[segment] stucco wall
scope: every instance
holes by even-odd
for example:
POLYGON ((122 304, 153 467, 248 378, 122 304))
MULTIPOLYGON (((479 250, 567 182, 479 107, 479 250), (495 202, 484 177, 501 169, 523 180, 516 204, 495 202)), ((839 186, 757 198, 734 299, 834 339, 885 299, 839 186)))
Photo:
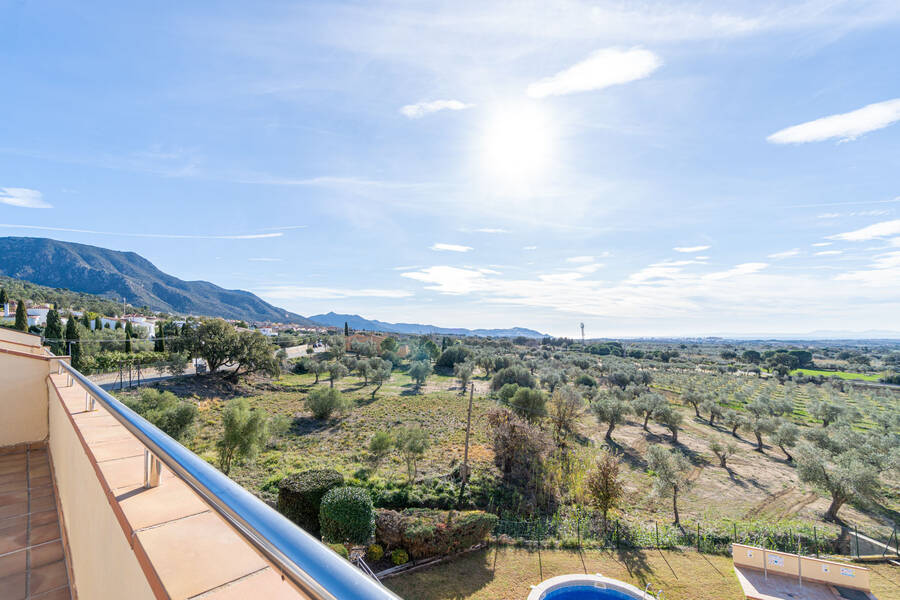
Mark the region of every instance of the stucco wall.
POLYGON ((51 383, 47 382, 42 388, 49 394, 49 419, 50 435, 49 444, 61 507, 66 525, 75 585, 79 598, 95 600, 152 600, 156 598, 114 513, 92 465, 51 383))
POLYGON ((791 576, 801 576, 806 580, 854 588, 868 591, 870 588, 868 568, 809 557, 800 557, 796 555, 737 544, 732 545, 733 562, 736 566, 753 568, 760 570, 764 569, 763 556, 765 552, 765 567, 768 572, 791 576))
POLYGON ((49 373, 49 361, 0 351, 0 430, 0 447, 45 440, 48 434, 48 407, 45 381, 49 373))

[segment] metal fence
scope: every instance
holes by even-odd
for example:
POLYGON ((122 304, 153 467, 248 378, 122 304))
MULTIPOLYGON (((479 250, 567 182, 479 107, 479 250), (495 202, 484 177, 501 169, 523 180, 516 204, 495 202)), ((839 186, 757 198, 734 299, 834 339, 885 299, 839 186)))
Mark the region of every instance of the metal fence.
POLYGON ((800 552, 808 554, 837 553, 839 537, 836 532, 814 526, 792 528, 766 527, 755 524, 737 523, 708 525, 689 523, 679 526, 653 521, 637 523, 612 520, 603 525, 602 521, 588 517, 560 518, 553 517, 541 519, 517 520, 500 519, 492 534, 497 538, 505 537, 527 543, 560 545, 564 547, 595 547, 613 549, 641 549, 658 548, 662 549, 691 548, 703 553, 729 554, 733 543, 752 545, 785 552, 800 552))

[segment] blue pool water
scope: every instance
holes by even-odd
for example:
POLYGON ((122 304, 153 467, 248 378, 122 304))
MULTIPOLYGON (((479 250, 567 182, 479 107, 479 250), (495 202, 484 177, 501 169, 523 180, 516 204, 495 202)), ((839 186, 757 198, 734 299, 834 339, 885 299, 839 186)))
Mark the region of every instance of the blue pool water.
POLYGON ((633 600, 633 597, 615 590, 605 589, 582 585, 576 585, 554 590, 545 595, 543 600, 633 600))

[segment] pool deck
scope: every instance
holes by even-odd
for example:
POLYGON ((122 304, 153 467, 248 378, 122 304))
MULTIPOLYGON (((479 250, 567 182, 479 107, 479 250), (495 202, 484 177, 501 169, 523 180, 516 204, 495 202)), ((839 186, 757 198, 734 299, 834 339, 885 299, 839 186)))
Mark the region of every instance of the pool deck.
POLYGON ((743 567, 735 566, 734 570, 747 599, 754 600, 878 600, 875 596, 870 593, 854 590, 847 590, 843 596, 835 586, 821 583, 804 581, 801 585, 797 577, 774 574, 766 575, 763 571, 743 567))

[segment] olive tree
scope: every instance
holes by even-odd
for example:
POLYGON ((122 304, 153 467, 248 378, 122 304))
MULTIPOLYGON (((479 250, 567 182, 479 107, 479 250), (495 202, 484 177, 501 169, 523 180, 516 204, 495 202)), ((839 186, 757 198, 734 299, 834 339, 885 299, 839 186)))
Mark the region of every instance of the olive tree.
POLYGON ((430 444, 430 440, 426 431, 420 427, 413 426, 399 428, 394 435, 394 440, 395 446, 403 456, 407 464, 408 479, 408 483, 412 483, 415 479, 417 472, 417 463, 424 455, 430 444))
POLYGON ((724 444, 717 440, 715 440, 710 445, 710 449, 718 458, 720 462, 720 466, 727 469, 727 459, 736 453, 737 447, 734 443, 730 441, 724 444))
POLYGON ((621 466, 618 455, 610 451, 602 451, 594 468, 588 475, 587 486, 592 504, 600 510, 605 528, 609 511, 615 508, 624 495, 625 489, 620 474, 621 466))
POLYGON ((524 387, 520 387, 516 392, 510 401, 510 407, 519 415, 533 423, 538 421, 542 418, 547 415, 546 400, 545 394, 540 390, 524 387))
POLYGON ((654 417, 657 422, 669 429, 672 434, 673 442, 678 442, 678 432, 683 421, 683 416, 675 407, 667 403, 667 404, 654 412, 654 417))
POLYGON ((646 392, 641 394, 632 401, 632 408, 636 415, 643 418, 643 429, 649 432, 648 424, 651 417, 660 410, 668 407, 668 401, 662 396, 655 392, 646 392))
POLYGON ((610 391, 600 393, 591 405, 591 409, 599 423, 607 423, 607 430, 605 436, 606 439, 612 441, 612 434, 615 427, 625 422, 625 418, 633 411, 625 393, 620 389, 614 389, 610 391))
POLYGON ((409 368, 408 373, 410 377, 415 383, 415 391, 418 392, 425 383, 427 379, 433 372, 432 366, 429 360, 419 360, 412 363, 409 368))
POLYGON ((392 366, 391 362, 380 358, 373 358, 368 361, 371 369, 370 374, 370 380, 375 386, 372 391, 372 397, 373 399, 384 383, 390 379, 392 372, 392 366))
POLYGON ((691 482, 688 477, 691 469, 690 464, 684 454, 676 450, 669 450, 660 445, 650 445, 647 454, 648 465, 653 481, 653 490, 660 497, 671 495, 675 526, 680 525, 680 520, 677 503, 679 494, 684 492, 690 488, 691 482))
POLYGON ((791 422, 782 420, 778 423, 773 432, 772 440, 785 454, 787 461, 792 462, 793 458, 787 449, 796 445, 799 435, 799 428, 791 422))
POLYGON ((474 371, 475 366, 473 362, 466 360, 467 361, 455 363, 453 367, 454 375, 459 382, 461 391, 460 393, 464 394, 474 371))
POLYGON ((558 446, 571 435, 577 432, 579 422, 584 412, 584 400, 581 394, 573 388, 568 386, 563 386, 556 389, 551 396, 549 406, 549 416, 553 426, 554 438, 558 446))
POLYGON ((253 457, 264 443, 268 436, 266 419, 262 411, 250 409, 249 402, 242 397, 229 402, 226 406, 223 413, 223 433, 217 444, 220 468, 224 474, 228 474, 234 462, 253 457))

